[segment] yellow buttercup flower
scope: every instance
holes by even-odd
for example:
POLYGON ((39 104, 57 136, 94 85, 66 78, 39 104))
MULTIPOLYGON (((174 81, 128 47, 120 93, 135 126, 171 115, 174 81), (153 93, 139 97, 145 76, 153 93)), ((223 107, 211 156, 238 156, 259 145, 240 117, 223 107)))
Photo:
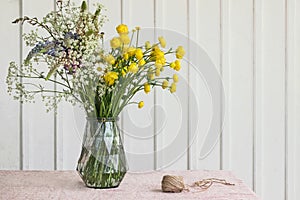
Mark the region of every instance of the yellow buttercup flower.
POLYGON ((176 74, 174 74, 173 76, 173 80, 176 84, 179 80, 178 75, 176 74))
POLYGON ((116 29, 119 34, 128 34, 128 29, 127 25, 123 24, 121 24, 117 26, 116 29))
POLYGON ((121 45, 121 41, 119 37, 114 37, 111 41, 110 39, 110 44, 113 49, 119 48, 121 45))
POLYGON ((155 67, 158 69, 161 69, 163 66, 161 63, 156 61, 155 63, 155 67))
POLYGON ((154 57, 155 55, 156 60, 158 60, 164 58, 164 52, 162 51, 157 47, 155 47, 153 53, 154 57))
POLYGON ((154 73, 149 73, 148 76, 149 79, 152 80, 156 77, 155 76, 154 73))
POLYGON ((104 76, 104 79, 105 83, 109 85, 109 86, 113 85, 118 78, 118 74, 119 73, 115 72, 109 71, 111 72, 107 72, 104 76))
POLYGON ((175 63, 175 67, 173 68, 177 71, 179 71, 181 68, 181 64, 179 60, 176 60, 175 63))
POLYGON ((141 66, 145 65, 146 61, 144 59, 140 59, 142 60, 139 60, 138 65, 141 66))
POLYGON ((127 51, 128 55, 131 56, 135 55, 135 53, 136 49, 133 47, 129 47, 127 51))
POLYGON ((164 89, 168 87, 169 86, 169 82, 166 80, 164 80, 162 84, 162 88, 164 89))
POLYGON ((139 60, 143 58, 143 53, 142 49, 139 48, 135 50, 135 57, 139 60))
POLYGON ((107 63, 111 64, 111 65, 115 64, 115 58, 110 54, 108 55, 107 55, 105 59, 107 63))
POLYGON ((162 48, 165 48, 166 46, 166 39, 165 41, 164 37, 160 36, 162 37, 158 37, 159 42, 162 48))
POLYGON ((141 100, 138 104, 138 108, 142 108, 144 106, 144 102, 142 101, 141 100))
POLYGON ((149 83, 145 83, 144 86, 144 91, 147 95, 150 91, 152 89, 150 88, 150 84, 149 83))
POLYGON ((129 57, 128 53, 124 53, 123 55, 123 59, 126 60, 130 59, 129 58, 129 57))
POLYGON ((128 45, 130 43, 130 39, 128 35, 127 34, 123 34, 121 35, 120 36, 120 40, 123 44, 128 45))
POLYGON ((185 54, 185 51, 183 47, 181 46, 179 46, 176 50, 176 58, 178 59, 182 59, 185 54))
POLYGON ((145 45, 146 50, 150 49, 151 47, 151 45, 149 41, 147 41, 146 40, 145 45))
POLYGON ((170 67, 173 69, 174 69, 176 65, 175 62, 171 62, 173 63, 170 63, 170 67))
POLYGON ((156 77, 160 76, 160 71, 161 73, 160 69, 157 68, 155 71, 155 76, 158 76, 156 77))
POLYGON ((159 68, 161 68, 165 65, 166 61, 167 60, 163 57, 161 58, 156 60, 155 62, 155 66, 159 68))
POLYGON ((176 83, 173 82, 171 85, 170 90, 171 94, 172 93, 176 92, 176 83))
POLYGON ((136 73, 138 71, 138 67, 136 63, 131 63, 129 67, 128 66, 128 71, 134 73, 136 73))

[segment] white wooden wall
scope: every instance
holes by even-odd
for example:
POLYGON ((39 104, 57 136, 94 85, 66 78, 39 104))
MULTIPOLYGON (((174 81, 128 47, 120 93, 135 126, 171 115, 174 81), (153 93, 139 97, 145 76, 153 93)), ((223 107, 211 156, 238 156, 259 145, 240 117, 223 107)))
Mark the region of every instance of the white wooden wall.
MULTIPOLYGON (((114 33, 114 26, 122 22, 132 27, 138 26, 149 28, 146 35, 151 40, 164 34, 170 46, 180 43, 187 49, 187 58, 201 64, 205 64, 205 58, 209 58, 221 78, 225 93, 224 99, 220 83, 219 94, 214 96, 208 89, 209 85, 203 72, 199 77, 199 69, 186 61, 181 72, 181 83, 176 96, 163 93, 158 89, 146 96, 141 94, 135 99, 144 99, 146 106, 142 111, 133 106, 126 109, 122 114, 121 127, 124 132, 124 141, 131 170, 180 169, 220 169, 231 170, 257 192, 263 199, 282 200, 293 200, 300 199, 300 78, 300 0, 100 0, 108 9, 107 14, 110 20, 103 29, 108 37, 114 33), (222 131, 222 135, 215 135, 221 140, 215 140, 214 136, 207 134, 213 118, 216 119, 211 127, 216 134, 222 131), (202 152, 207 145, 214 148, 203 156, 202 152), (170 32, 176 35, 171 41, 167 39, 170 32), (194 48, 195 43, 201 48, 201 52, 194 48), (199 55, 205 51, 204 58, 199 55)), ((3 0, 1 6, 3 10, 0 14, 1 29, 0 34, 0 91, 0 169, 33 169, 50 170, 75 169, 80 149, 84 123, 84 115, 80 110, 65 103, 60 104, 57 117, 52 113, 46 113, 42 103, 20 105, 9 97, 6 92, 5 78, 9 61, 22 59, 28 51, 20 40, 20 34, 30 28, 26 26, 22 27, 9 23, 21 14, 40 17, 50 10, 55 8, 54 0, 3 0)), ((89 0, 90 6, 98 0, 89 0)))

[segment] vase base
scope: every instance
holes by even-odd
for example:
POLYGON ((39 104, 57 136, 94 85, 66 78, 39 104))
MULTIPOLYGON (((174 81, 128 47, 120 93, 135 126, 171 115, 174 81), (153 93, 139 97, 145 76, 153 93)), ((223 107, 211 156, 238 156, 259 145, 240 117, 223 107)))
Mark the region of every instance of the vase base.
POLYGON ((85 184, 88 188, 97 189, 109 189, 118 188, 119 186, 120 185, 108 187, 100 187, 90 186, 85 184))

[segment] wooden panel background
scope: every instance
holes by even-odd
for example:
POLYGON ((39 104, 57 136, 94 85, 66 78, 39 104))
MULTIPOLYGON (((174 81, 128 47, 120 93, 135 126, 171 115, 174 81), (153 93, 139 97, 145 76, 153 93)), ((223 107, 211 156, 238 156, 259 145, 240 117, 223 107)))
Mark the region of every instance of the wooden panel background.
MULTIPOLYGON (((103 30, 107 39, 113 37, 115 25, 125 22, 131 28, 141 25, 146 38, 151 41, 160 36, 165 36, 170 47, 180 43, 187 49, 187 58, 183 63, 178 91, 175 95, 164 93, 158 88, 147 95, 137 95, 136 100, 144 100, 146 104, 144 110, 139 110, 134 106, 130 106, 122 112, 120 123, 123 133, 130 170, 134 171, 164 169, 220 169, 231 170, 242 179, 264 199, 291 200, 300 198, 300 163, 299 159, 300 149, 300 29, 300 0, 248 0, 242 1, 224 0, 88 0, 89 5, 98 2, 102 3, 109 9, 106 13, 109 19, 103 30), (212 85, 209 67, 213 67, 222 84, 212 85), (212 91, 211 87, 216 87, 218 92, 212 91)), ((75 168, 80 148, 85 118, 82 111, 65 103, 59 105, 57 117, 52 113, 46 113, 42 103, 20 105, 7 95, 5 80, 9 61, 14 60, 19 62, 28 52, 20 39, 20 34, 31 29, 27 26, 23 27, 9 23, 15 18, 22 15, 27 15, 40 17, 50 10, 55 9, 55 1, 21 0, 4 0, 1 6, 6 9, 0 15, 1 26, 0 93, 0 120, 1 126, 0 137, 0 169, 21 169, 62 170, 75 168)), ((79 0, 74 3, 79 4, 79 0)))

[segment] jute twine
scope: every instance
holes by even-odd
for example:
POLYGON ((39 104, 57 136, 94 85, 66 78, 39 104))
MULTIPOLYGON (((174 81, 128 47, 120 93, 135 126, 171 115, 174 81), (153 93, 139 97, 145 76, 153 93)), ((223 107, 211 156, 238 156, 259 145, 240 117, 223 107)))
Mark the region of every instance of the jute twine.
MULTIPOLYGON (((189 191, 184 182, 184 180, 182 176, 165 175, 166 176, 163 176, 162 182, 161 184, 163 193, 164 192, 169 192, 178 193, 184 191, 182 190, 189 191)), ((211 178, 207 178, 209 179, 203 179, 194 183, 192 186, 188 186, 191 187, 197 187, 201 189, 201 190, 205 190, 209 188, 213 183, 217 183, 232 186, 234 186, 234 184, 230 183, 223 179, 211 178)))

